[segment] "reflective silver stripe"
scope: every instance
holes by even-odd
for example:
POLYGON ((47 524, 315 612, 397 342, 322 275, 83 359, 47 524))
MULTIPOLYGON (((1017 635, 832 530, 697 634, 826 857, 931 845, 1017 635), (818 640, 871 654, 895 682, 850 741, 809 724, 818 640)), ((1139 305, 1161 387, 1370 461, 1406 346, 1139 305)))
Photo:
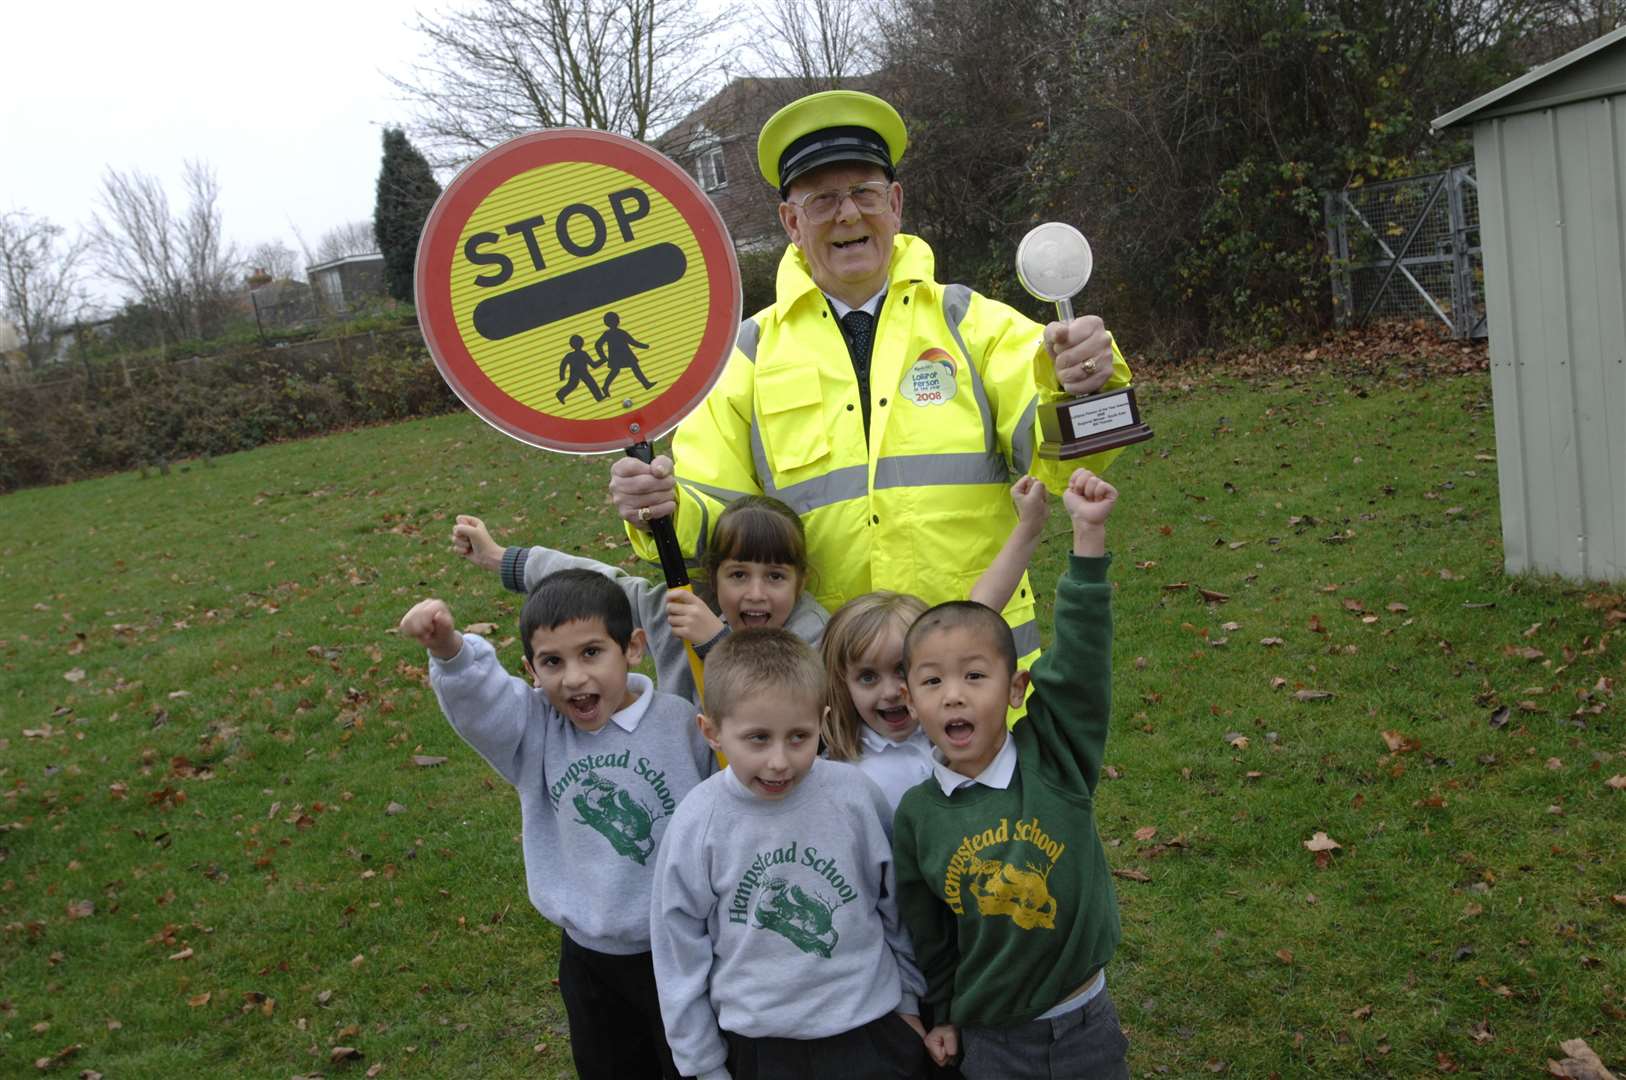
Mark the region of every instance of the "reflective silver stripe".
POLYGON ((1031 472, 1036 442, 1036 410, 1038 399, 1036 395, 1030 400, 1018 421, 1012 435, 1012 473, 1019 475, 1031 472))
POLYGON ((741 323, 736 338, 735 347, 747 357, 751 362, 755 362, 757 349, 760 338, 760 328, 754 319, 747 319, 741 323))
POLYGON ((765 494, 777 497, 777 490, 773 482, 772 473, 761 437, 760 418, 753 407, 751 418, 750 441, 754 467, 759 484, 765 494))
POLYGON ((973 397, 978 406, 984 427, 986 452, 992 454, 997 451, 997 431, 994 425, 991 411, 978 367, 972 360, 960 332, 959 327, 967 315, 972 294, 970 288, 960 283, 945 287, 943 299, 943 311, 948 328, 963 358, 972 388, 973 397))
POLYGON ((982 484, 1005 484, 1010 482, 1010 472, 1004 460, 996 455, 972 452, 947 454, 901 455, 881 458, 876 463, 875 489, 945 485, 982 484))
POLYGON ((744 496, 747 492, 736 491, 702 483, 684 478, 678 477, 679 484, 693 491, 704 492, 726 505, 744 496))
POLYGON ((819 508, 852 499, 865 497, 868 492, 868 465, 860 464, 836 469, 823 475, 775 489, 774 494, 801 515, 819 508))
POLYGON ((1036 620, 1031 620, 1012 628, 1016 651, 1018 658, 1025 657, 1039 650, 1041 645, 1040 631, 1036 620))
POLYGON ((697 507, 701 515, 696 547, 692 558, 686 558, 686 564, 692 568, 700 566, 709 540, 709 510, 706 502, 699 497, 695 486, 680 482, 678 486, 688 492, 691 499, 697 507))

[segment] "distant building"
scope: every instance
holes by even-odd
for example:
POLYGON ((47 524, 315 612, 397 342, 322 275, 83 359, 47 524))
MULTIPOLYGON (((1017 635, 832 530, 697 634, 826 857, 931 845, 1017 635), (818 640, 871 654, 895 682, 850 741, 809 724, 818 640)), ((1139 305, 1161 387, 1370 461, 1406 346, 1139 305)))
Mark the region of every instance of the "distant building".
MULTIPOLYGON (((811 91, 806 81, 800 78, 738 77, 654 141, 654 147, 680 164, 711 198, 730 233, 737 250, 747 252, 782 248, 788 242, 778 219, 778 195, 760 176, 757 160, 757 138, 763 125, 778 109, 811 91)), ((842 80, 844 88, 873 91, 874 75, 842 80)))
POLYGON ((385 295, 383 274, 384 260, 379 252, 348 256, 307 267, 307 278, 318 303, 329 313, 344 313, 356 307, 366 298, 385 295))

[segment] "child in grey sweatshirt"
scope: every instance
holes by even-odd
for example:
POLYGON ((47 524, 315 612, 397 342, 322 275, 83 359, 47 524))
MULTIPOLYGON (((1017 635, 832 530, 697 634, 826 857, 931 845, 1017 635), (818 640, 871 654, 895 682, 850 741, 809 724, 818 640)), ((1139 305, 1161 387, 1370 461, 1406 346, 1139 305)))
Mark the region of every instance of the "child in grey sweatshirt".
POLYGON ((523 851, 530 900, 540 913, 563 930, 559 974, 578 1075, 613 1080, 629 1075, 678 1077, 661 1026, 647 919, 655 858, 679 801, 715 768, 713 758, 697 729, 691 702, 655 691, 648 678, 627 670, 641 659, 644 631, 634 628, 627 597, 612 581, 590 570, 571 570, 545 578, 527 600, 520 623, 526 668, 536 687, 504 671, 491 645, 478 635, 458 633, 444 602, 430 598, 413 607, 401 621, 401 634, 419 641, 431 652, 430 683, 451 726, 519 793, 523 851))
POLYGON ((728 768, 696 787, 677 809, 657 859, 650 920, 653 957, 667 1037, 680 1072, 700 1078, 837 1077, 854 1080, 923 1077, 926 1061, 916 1001, 924 986, 898 916, 890 843, 890 811, 878 787, 853 766, 816 759, 825 674, 813 650, 783 629, 750 629, 727 637, 708 658, 703 724, 709 744, 728 759, 728 768))

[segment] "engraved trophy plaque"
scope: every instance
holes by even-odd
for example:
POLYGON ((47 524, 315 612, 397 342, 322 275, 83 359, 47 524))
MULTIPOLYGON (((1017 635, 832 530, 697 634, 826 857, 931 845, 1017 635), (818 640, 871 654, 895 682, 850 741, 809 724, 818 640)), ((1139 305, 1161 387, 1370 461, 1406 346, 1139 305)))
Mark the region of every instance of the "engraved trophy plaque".
MULTIPOLYGON (((1153 431, 1142 421, 1132 386, 1086 395, 1078 395, 1039 406, 1041 437, 1039 457, 1063 461, 1152 439, 1153 431)), ((1037 299, 1055 303, 1059 321, 1070 322, 1074 317, 1071 298, 1084 288, 1093 270, 1093 256, 1087 240, 1076 228, 1061 222, 1047 222, 1029 231, 1018 247, 1016 262, 1017 276, 1025 289, 1037 299)))

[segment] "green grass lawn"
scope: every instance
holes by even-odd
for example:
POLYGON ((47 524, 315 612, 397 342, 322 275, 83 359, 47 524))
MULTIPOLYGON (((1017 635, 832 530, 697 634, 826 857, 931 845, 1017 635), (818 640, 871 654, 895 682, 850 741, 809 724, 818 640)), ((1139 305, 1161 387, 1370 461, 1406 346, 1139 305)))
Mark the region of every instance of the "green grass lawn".
MULTIPOLYGON (((1109 473, 1124 494, 1110 529, 1117 593, 1116 718, 1097 812, 1123 905, 1124 942, 1109 972, 1138 1076, 1539 1076, 1562 1040, 1582 1038, 1617 1070, 1626 1060, 1626 794, 1607 783, 1626 771, 1626 739, 1614 696, 1626 599, 1606 588, 1503 576, 1488 376, 1424 381, 1166 379, 1141 391, 1157 439, 1127 451, 1109 473), (1319 831, 1340 846, 1320 856, 1304 847, 1319 831)), ((616 561, 627 554, 603 491, 608 458, 572 459, 527 449, 464 414, 262 449, 148 478, 126 475, 0 497, 0 1076, 93 1070, 110 1076, 570 1076, 568 1042, 554 976, 557 936, 525 900, 515 796, 446 726, 424 681, 424 655, 390 633, 407 606, 428 594, 447 598, 459 623, 489 622, 514 668, 517 598, 447 552, 452 515, 478 513, 502 541, 540 541, 616 561), (335 1046, 364 1056, 334 1063, 335 1046)), ((1056 513, 1036 566, 1036 587, 1048 594, 1067 552, 1064 514, 1056 513)))

